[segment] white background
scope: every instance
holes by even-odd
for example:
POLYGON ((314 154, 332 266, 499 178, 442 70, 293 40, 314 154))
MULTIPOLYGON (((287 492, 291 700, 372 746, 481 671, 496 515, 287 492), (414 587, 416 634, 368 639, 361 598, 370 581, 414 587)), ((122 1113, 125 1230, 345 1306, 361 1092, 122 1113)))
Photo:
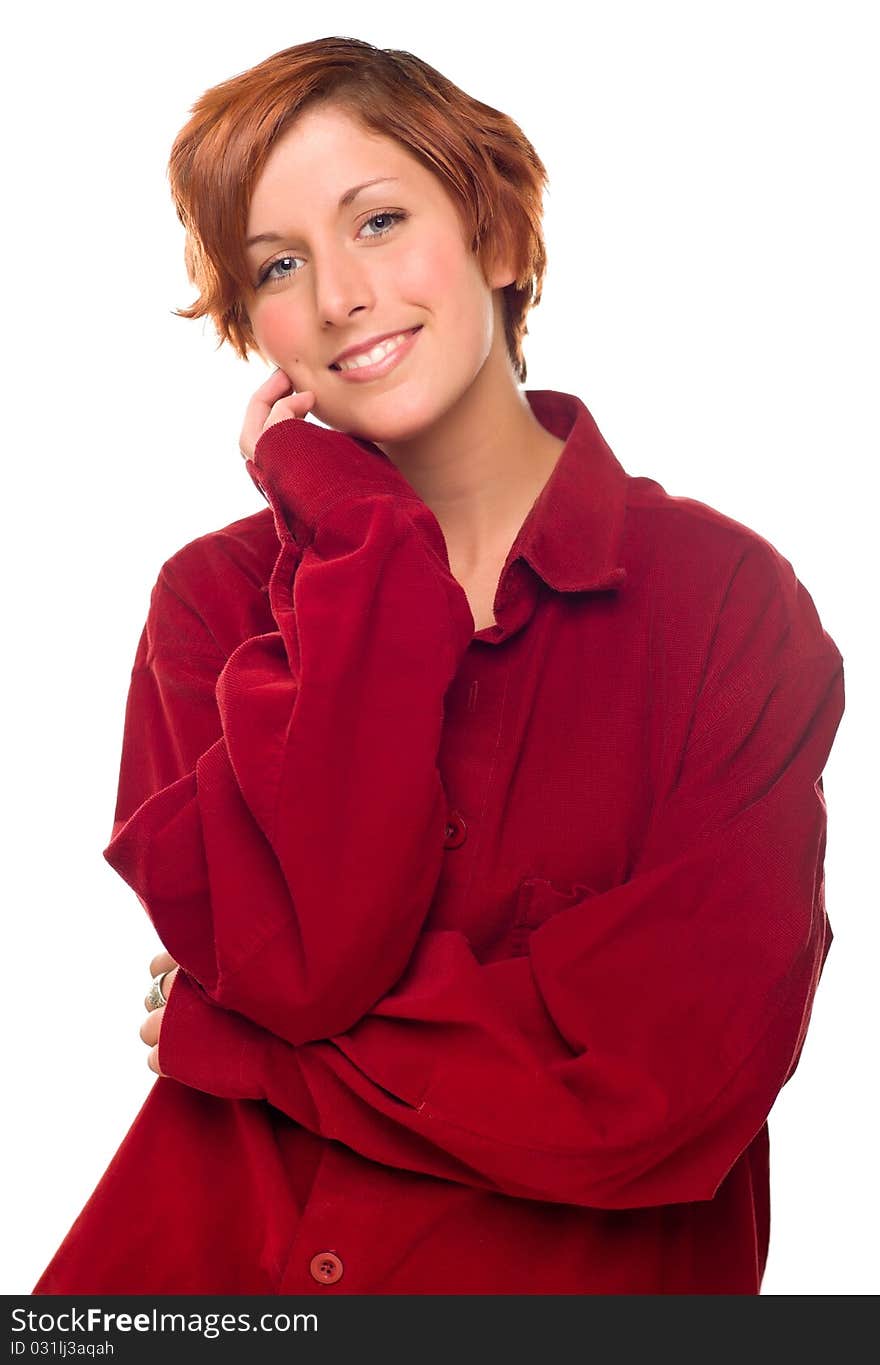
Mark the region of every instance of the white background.
MULTIPOLYGON (((236 446, 246 401, 269 370, 219 350, 211 327, 172 316, 194 299, 164 172, 172 140, 201 91, 287 46, 330 33, 415 52, 472 94, 514 117, 550 172, 545 221, 549 263, 542 305, 530 315, 527 386, 579 394, 628 473, 656 478, 671 493, 697 498, 754 527, 790 560, 845 659, 848 707, 824 777, 828 804, 827 905, 835 935, 799 1068, 770 1115, 773 1223, 764 1294, 877 1293, 876 1066, 877 627, 876 542, 878 264, 876 6, 866 3, 596 3, 486 6, 227 4, 215 1, 139 8, 94 4, 32 6, 7 22, 3 91, 5 412, 3 754, 5 784, 3 1068, 6 1106, 1 1291, 27 1294, 95 1186, 154 1081, 139 1034, 150 959, 159 946, 142 906, 100 856, 111 832, 129 670, 159 565, 186 542, 263 507, 236 446)), ((173 1210, 156 1208, 157 1231, 173 1210)))

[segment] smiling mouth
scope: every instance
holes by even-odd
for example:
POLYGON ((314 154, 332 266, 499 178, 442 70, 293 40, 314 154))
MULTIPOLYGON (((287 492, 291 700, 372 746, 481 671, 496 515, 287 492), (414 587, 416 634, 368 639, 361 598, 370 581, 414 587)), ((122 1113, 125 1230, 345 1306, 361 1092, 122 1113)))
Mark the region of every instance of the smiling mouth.
POLYGON ((392 354, 403 346, 409 338, 421 329, 421 325, 397 334, 379 343, 368 351, 363 351, 340 362, 334 362, 328 368, 334 371, 343 372, 360 369, 366 369, 381 363, 388 355, 392 354))

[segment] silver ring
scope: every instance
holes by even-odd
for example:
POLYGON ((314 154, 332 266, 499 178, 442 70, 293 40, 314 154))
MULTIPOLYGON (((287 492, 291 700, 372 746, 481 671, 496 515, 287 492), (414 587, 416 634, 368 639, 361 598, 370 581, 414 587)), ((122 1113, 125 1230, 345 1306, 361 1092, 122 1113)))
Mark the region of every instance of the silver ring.
POLYGON ((167 1004, 167 999, 164 994, 162 988, 162 982, 172 969, 166 969, 166 970, 152 978, 152 982, 147 995, 148 1009, 151 1011, 158 1008, 163 1007, 167 1004))

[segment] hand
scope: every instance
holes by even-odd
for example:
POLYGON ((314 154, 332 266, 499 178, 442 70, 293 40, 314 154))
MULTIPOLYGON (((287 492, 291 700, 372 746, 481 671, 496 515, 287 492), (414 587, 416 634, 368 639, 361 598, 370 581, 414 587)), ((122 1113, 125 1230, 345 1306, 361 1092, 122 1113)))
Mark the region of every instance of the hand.
MULTIPOLYGON (((141 1038, 151 1049, 147 1059, 149 1067, 158 1075, 163 1075, 159 1068, 158 1057, 158 1044, 164 1010, 164 1005, 149 1012, 139 1031, 141 1038)), ((152 959, 149 970, 152 978, 164 971, 170 972, 162 981, 162 991, 167 1001, 170 995, 179 966, 167 951, 163 951, 152 959)), ((144 997, 144 1006, 149 1009, 148 997, 144 997)))
POLYGON ((239 442, 240 453, 245 460, 252 460, 258 439, 263 432, 276 423, 291 417, 304 418, 316 401, 313 391, 294 392, 290 378, 278 368, 269 379, 257 389, 248 404, 239 442))

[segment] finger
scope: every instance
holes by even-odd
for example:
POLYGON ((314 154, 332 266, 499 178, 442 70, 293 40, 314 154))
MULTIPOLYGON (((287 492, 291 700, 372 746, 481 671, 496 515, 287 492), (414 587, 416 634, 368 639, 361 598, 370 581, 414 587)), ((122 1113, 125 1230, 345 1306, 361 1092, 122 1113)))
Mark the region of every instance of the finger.
MULTIPOLYGON (((180 967, 176 966, 164 976, 161 986, 161 989, 167 1003, 169 999, 180 967)), ((149 1012, 154 1013, 158 1010, 164 1008, 164 1006, 157 1006, 153 1003, 148 994, 144 999, 144 1006, 149 1012)))
POLYGON ((275 404, 284 398, 291 407, 284 415, 303 418, 314 404, 315 396, 312 391, 306 390, 299 393, 292 392, 293 386, 287 375, 277 370, 275 374, 255 392, 248 404, 244 422, 239 439, 239 450, 245 460, 253 458, 254 450, 275 404))
POLYGON ((149 969, 151 977, 154 977, 163 971, 165 971, 177 965, 176 961, 167 951, 163 950, 151 960, 149 969))
POLYGON ((244 438, 263 430, 263 423, 272 410, 272 405, 287 394, 296 392, 291 377, 282 370, 275 370, 253 394, 244 411, 244 424, 241 428, 241 445, 244 449, 244 438))
POLYGON ((158 1046, 156 1046, 151 1049, 147 1059, 149 1067, 159 1076, 163 1075, 159 1067, 158 1056, 158 1046))
POLYGON ((283 398, 272 404, 262 424, 252 437, 249 432, 247 446, 241 448, 245 458, 252 458, 259 438, 265 430, 276 422, 289 418, 303 419, 314 405, 315 397, 313 391, 303 391, 283 398))
POLYGON ((140 1026, 139 1035, 144 1043, 150 1046, 157 1045, 161 1026, 161 1017, 164 1011, 164 1006, 150 1012, 140 1026))
POLYGON ((314 403, 314 395, 309 391, 304 391, 303 393, 284 398, 275 403, 270 411, 263 428, 263 432, 276 423, 291 417, 300 418, 304 417, 314 403), (302 400, 309 400, 304 409, 302 400))
MULTIPOLYGON (((150 969, 154 977, 162 972, 168 972, 164 975, 161 985, 161 989, 166 1001, 170 996, 179 967, 176 963, 173 967, 163 965, 158 967, 156 965, 163 958, 167 959, 168 964, 175 962, 167 953, 153 959, 150 969)), ((156 1007, 148 993, 144 998, 144 1007, 149 1011, 155 1011, 156 1007)))
POLYGON ((256 390, 248 402, 239 442, 240 450, 244 458, 250 458, 264 423, 274 403, 280 398, 293 392, 292 382, 287 374, 279 368, 256 390))

